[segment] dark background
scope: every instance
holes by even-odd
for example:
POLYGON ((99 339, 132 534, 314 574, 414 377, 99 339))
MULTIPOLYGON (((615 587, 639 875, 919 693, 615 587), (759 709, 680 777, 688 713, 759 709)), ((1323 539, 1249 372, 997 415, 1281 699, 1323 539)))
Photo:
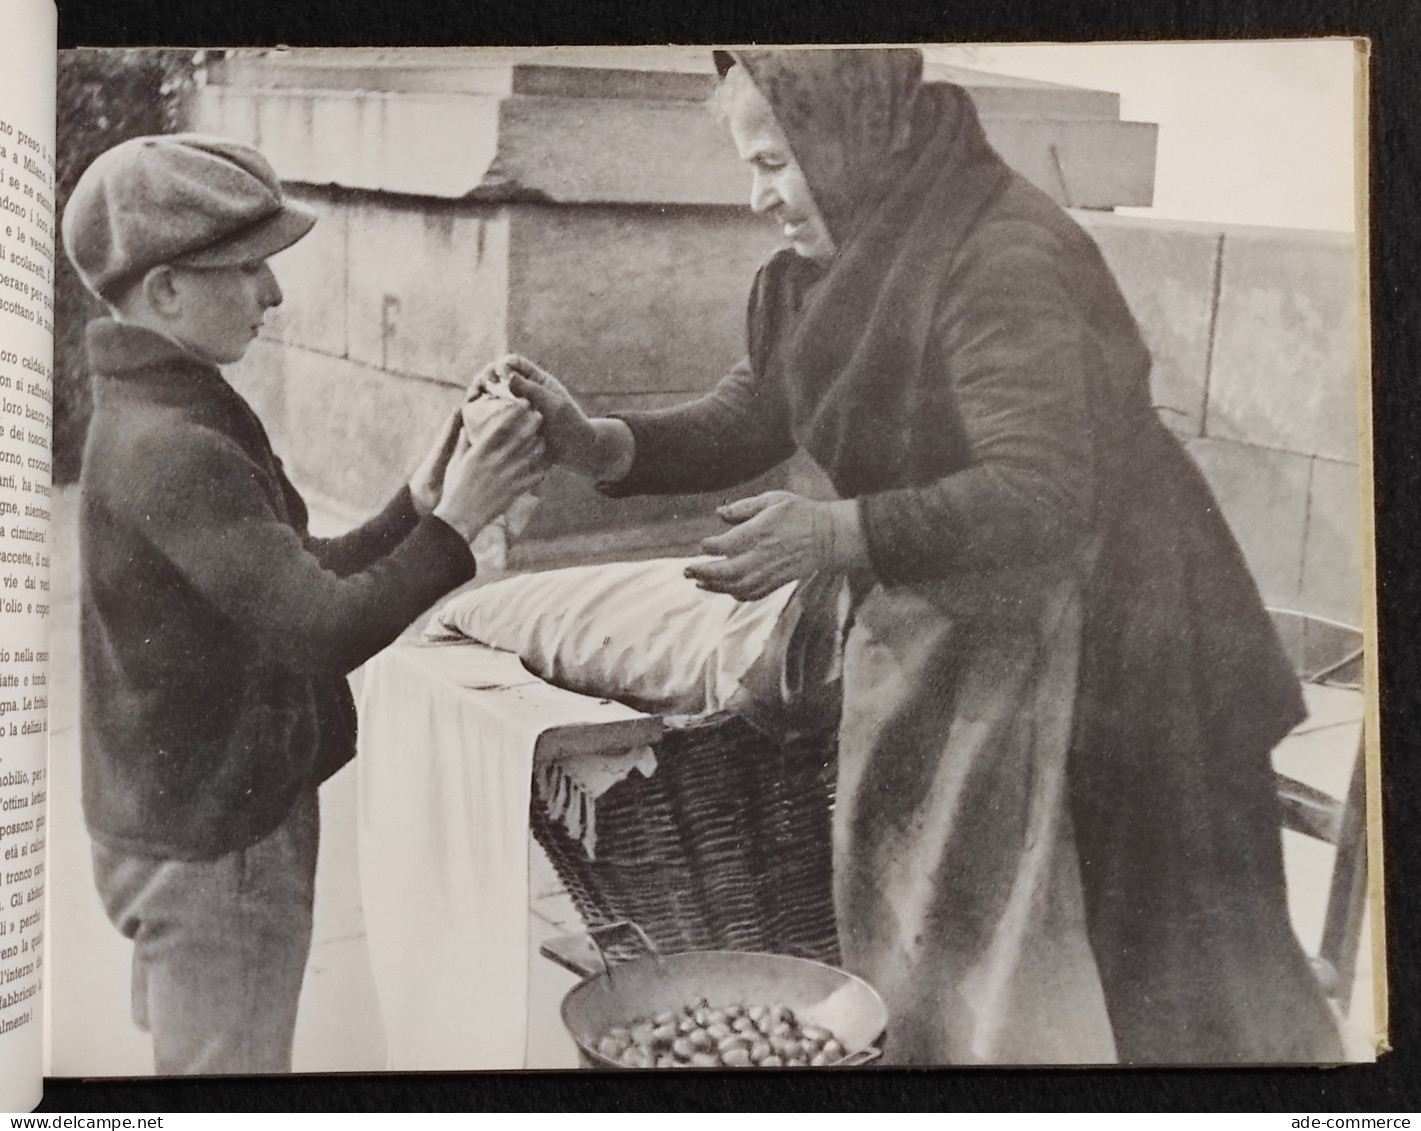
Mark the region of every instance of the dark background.
POLYGON ((1015 0, 981 3, 728 3, 499 0, 60 0, 60 46, 399 46, 694 43, 1057 41, 1358 35, 1373 39, 1372 164, 1373 374, 1386 856, 1392 1051, 1377 1065, 1330 1069, 1126 1070, 947 1070, 791 1074, 491 1075, 301 1077, 242 1080, 98 1082, 48 1081, 41 1111, 354 1110, 897 1110, 1268 1110, 1288 1113, 1421 1110, 1419 899, 1421 851, 1417 834, 1421 781, 1413 751, 1421 748, 1421 651, 1413 642, 1421 629, 1421 390, 1416 365, 1421 319, 1421 6, 1409 0, 1015 0))

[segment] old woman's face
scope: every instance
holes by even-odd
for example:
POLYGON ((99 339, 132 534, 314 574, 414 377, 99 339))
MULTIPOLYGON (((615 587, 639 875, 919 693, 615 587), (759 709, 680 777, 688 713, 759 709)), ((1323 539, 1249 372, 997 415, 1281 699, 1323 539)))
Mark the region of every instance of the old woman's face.
POLYGON ((736 65, 727 73, 722 98, 727 114, 730 131, 740 158, 750 165, 754 175, 750 203, 755 213, 768 215, 782 226, 783 234, 798 255, 823 263, 834 257, 837 247, 810 191, 809 185, 769 104, 742 68, 736 65))

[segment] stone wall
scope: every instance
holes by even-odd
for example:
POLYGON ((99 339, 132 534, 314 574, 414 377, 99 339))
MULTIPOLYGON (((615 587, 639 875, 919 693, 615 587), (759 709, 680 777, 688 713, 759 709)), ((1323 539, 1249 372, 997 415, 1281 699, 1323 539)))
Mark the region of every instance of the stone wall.
MULTIPOLYGON (((440 419, 481 364, 507 349, 527 353, 567 380, 593 411, 670 404, 708 388, 743 354, 745 300, 755 269, 776 242, 776 232, 746 210, 744 172, 705 107, 705 60, 637 70, 618 59, 541 62, 525 54, 470 58, 442 53, 296 53, 232 58, 202 93, 200 127, 258 143, 321 219, 310 237, 274 261, 287 298, 233 381, 255 402, 301 486, 354 517, 379 505, 410 471, 440 419)), ((1353 242, 1339 235, 1149 221, 1078 209, 1118 278, 1155 354, 1154 400, 1208 475, 1269 603, 1358 622, 1361 599, 1353 242)), ((1016 167, 1063 203, 1147 203, 1153 174, 1153 126, 1119 121, 1115 95, 955 72, 979 104, 990 136, 1016 167)), ((608 501, 573 476, 553 473, 533 525, 513 549, 511 564, 522 567, 691 547, 717 525, 710 508, 727 495, 608 501)), ((764 480, 814 492, 821 487, 802 461, 764 480)))
MULTIPOLYGON (((253 400, 302 485, 355 514, 377 506, 409 472, 424 442, 478 364, 510 347, 525 351, 567 379, 593 411, 674 403, 713 384, 742 351, 745 292, 775 233, 736 210, 706 207, 647 212, 618 208, 372 202, 357 195, 306 189, 297 193, 322 214, 313 236, 275 261, 287 298, 233 381, 253 400)), ((1099 243, 1153 349, 1155 403, 1205 471, 1269 603, 1360 623, 1361 547, 1353 243, 1335 234, 1169 223, 1082 211, 1076 215, 1099 243)), ((523 560, 545 562, 576 554, 605 555, 694 542, 716 497, 607 501, 572 476, 557 476, 521 551, 523 560)), ((802 466, 795 485, 814 490, 802 466)))

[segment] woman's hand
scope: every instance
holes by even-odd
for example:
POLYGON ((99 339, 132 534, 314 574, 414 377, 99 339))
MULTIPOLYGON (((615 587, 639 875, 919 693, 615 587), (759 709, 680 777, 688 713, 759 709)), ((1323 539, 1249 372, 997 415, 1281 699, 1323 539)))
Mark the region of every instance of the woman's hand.
POLYGON ((421 517, 432 513, 440 500, 446 470, 459 438, 461 425, 461 413, 456 408, 447 417, 436 439, 409 482, 409 488, 416 511, 421 517))
POLYGON ((543 419, 543 439, 551 460, 598 480, 615 480, 625 476, 632 462, 634 442, 629 428, 619 420, 589 418, 561 382, 531 361, 518 355, 507 355, 495 363, 496 371, 508 382, 511 392, 528 401, 543 419))
POLYGON ((734 529, 703 541, 704 552, 723 556, 721 560, 694 564, 685 571, 701 588, 747 600, 762 598, 785 584, 820 571, 842 571, 867 563, 867 555, 855 501, 816 502, 786 491, 773 491, 722 506, 717 512, 723 520, 736 524, 734 529))

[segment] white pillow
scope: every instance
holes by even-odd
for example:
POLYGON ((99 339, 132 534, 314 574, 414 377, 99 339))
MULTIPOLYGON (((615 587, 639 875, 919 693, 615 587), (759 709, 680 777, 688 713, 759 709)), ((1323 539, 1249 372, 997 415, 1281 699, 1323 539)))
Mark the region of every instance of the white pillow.
POLYGON ((583 694, 616 699, 650 713, 680 715, 709 714, 724 709, 766 644, 796 585, 788 584, 763 599, 747 602, 701 590, 683 574, 692 557, 576 567, 516 576, 455 596, 435 616, 425 633, 431 639, 467 638, 517 654, 530 671, 551 683, 583 694))

